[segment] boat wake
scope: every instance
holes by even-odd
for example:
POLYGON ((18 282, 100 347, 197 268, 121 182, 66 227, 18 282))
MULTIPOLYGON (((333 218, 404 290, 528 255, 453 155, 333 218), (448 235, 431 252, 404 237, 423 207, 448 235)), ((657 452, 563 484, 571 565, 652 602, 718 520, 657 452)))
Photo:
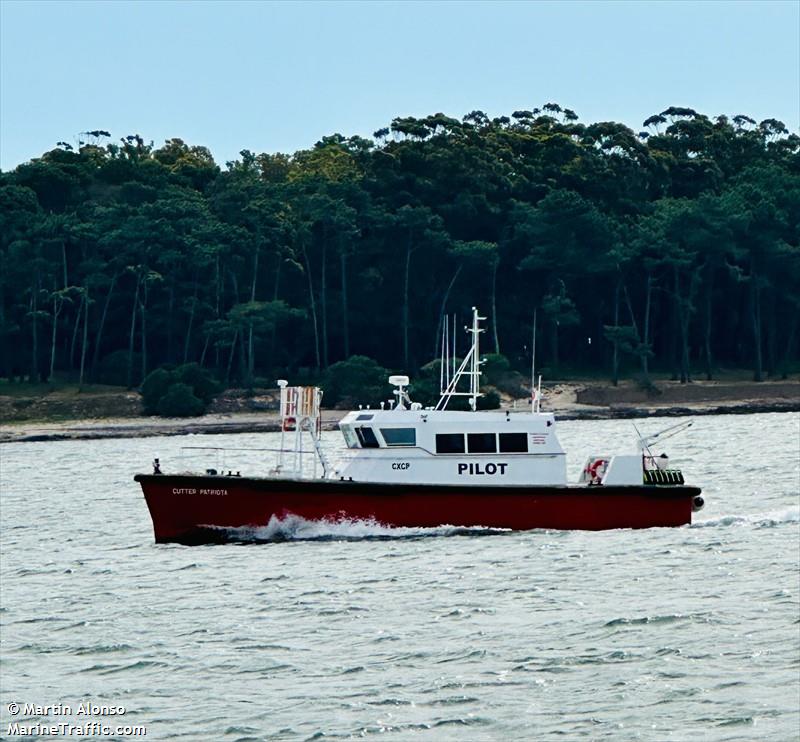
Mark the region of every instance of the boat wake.
POLYGON ((716 527, 725 527, 741 525, 754 526, 760 528, 769 528, 787 524, 800 523, 800 508, 791 508, 787 510, 739 515, 728 515, 713 519, 696 521, 689 527, 693 528, 716 527))
POLYGON ((267 525, 255 527, 223 528, 211 526, 206 527, 214 531, 217 540, 228 543, 276 543, 288 541, 351 541, 374 540, 416 539, 435 537, 500 535, 511 533, 510 529, 479 527, 459 527, 447 525, 435 527, 393 527, 384 525, 373 519, 308 520, 297 515, 289 515, 282 518, 272 517, 267 525))

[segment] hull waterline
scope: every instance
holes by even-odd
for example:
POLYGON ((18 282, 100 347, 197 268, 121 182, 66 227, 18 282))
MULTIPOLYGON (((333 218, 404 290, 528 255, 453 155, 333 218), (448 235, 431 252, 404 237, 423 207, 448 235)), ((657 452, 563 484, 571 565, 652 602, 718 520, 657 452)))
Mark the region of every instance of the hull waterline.
POLYGON ((180 476, 139 474, 135 478, 141 485, 152 518, 156 542, 205 543, 226 540, 226 529, 266 526, 274 516, 280 519, 293 515, 309 520, 370 520, 389 527, 435 527, 443 525, 516 529, 600 530, 626 528, 675 527, 691 523, 694 499, 701 491, 697 487, 681 485, 575 486, 512 486, 494 487, 375 483, 329 480, 311 480, 217 476, 180 476))

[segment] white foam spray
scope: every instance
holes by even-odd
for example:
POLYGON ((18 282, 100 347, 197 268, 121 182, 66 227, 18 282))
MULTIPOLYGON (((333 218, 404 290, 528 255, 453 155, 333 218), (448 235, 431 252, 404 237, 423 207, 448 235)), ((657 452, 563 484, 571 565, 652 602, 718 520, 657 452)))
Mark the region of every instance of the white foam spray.
POLYGON ((361 519, 309 520, 296 515, 290 515, 280 518, 273 515, 266 526, 216 529, 224 532, 226 540, 245 542, 278 542, 292 540, 328 540, 409 539, 466 535, 495 535, 510 533, 509 529, 479 527, 461 527, 450 525, 426 528, 422 527, 395 527, 384 525, 373 519, 361 519))

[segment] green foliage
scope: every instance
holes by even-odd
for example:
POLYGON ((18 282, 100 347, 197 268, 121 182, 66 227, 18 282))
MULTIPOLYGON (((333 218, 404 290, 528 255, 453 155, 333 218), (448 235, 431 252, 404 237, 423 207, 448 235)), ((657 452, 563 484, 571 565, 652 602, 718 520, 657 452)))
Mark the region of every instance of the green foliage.
POLYGON ((492 353, 481 356, 483 361, 481 368, 482 375, 481 379, 482 383, 495 386, 511 373, 511 364, 507 357, 501 354, 492 353))
POLYGON ((159 400, 157 408, 158 414, 165 417, 190 417, 202 415, 206 409, 202 400, 196 397, 189 385, 178 382, 171 385, 164 396, 159 400))
POLYGON ((158 414, 160 402, 172 385, 176 383, 176 375, 172 372, 162 368, 155 370, 148 375, 142 384, 140 392, 142 397, 143 406, 145 414, 153 415, 158 414))
MULTIPOLYGON (((438 372, 418 378, 419 365, 436 352, 446 314, 461 328, 474 304, 489 318, 483 348, 505 353, 510 367, 485 367, 486 380, 504 392, 518 390, 530 367, 532 314, 537 313, 537 368, 618 375, 621 358, 647 378, 651 366, 690 380, 693 368, 751 367, 756 379, 797 368, 800 340, 800 137, 774 118, 757 122, 744 115, 709 117, 691 108, 672 106, 647 118, 640 134, 617 122, 581 122, 574 111, 552 102, 492 118, 476 109, 459 120, 443 114, 396 118, 369 139, 335 133, 296 153, 259 154, 243 150, 237 159, 219 168, 206 148, 175 138, 157 146, 135 133, 114 142, 98 128, 76 149, 66 143, 0 176, 0 377, 37 381, 52 376, 135 386, 154 369, 198 364, 175 378, 206 404, 217 388, 199 377, 198 367, 228 386, 253 387, 257 377, 313 380, 355 354, 411 374, 416 398, 432 404, 438 395, 438 372)), ((327 398, 374 403, 389 396, 383 381, 338 392, 335 377, 327 398)))
MULTIPOLYGON (((116 350, 104 357, 100 362, 96 374, 97 382, 110 385, 125 386, 128 380, 129 355, 127 351, 123 350, 116 350)), ((135 353, 133 359, 133 368, 140 368, 141 360, 140 354, 135 353)), ((138 382, 138 377, 134 377, 134 383, 138 382)))
POLYGON ((203 414, 207 406, 221 389, 217 381, 211 377, 210 373, 195 363, 190 363, 172 370, 164 368, 156 369, 147 376, 142 385, 141 392, 145 414, 156 414, 164 416, 194 416, 203 414))
POLYGON ((499 409, 501 401, 500 396, 496 390, 491 389, 483 392, 483 396, 478 398, 477 405, 477 409, 482 410, 488 410, 499 409))
POLYGON ((563 281, 558 281, 559 285, 556 292, 546 294, 542 300, 542 308, 546 317, 554 324, 567 326, 579 324, 580 317, 575 304, 567 295, 565 286, 563 281))
POLYGON ((376 406, 390 397, 391 388, 388 384, 389 372, 372 359, 364 356, 353 356, 346 360, 335 363, 328 368, 321 385, 324 393, 324 402, 326 406, 333 407, 343 403, 348 407, 357 404, 376 406))
POLYGON ((213 399, 222 389, 218 381, 213 378, 208 370, 201 368, 199 364, 195 363, 190 363, 178 367, 173 373, 175 379, 179 382, 189 386, 192 390, 193 394, 208 405, 213 399))
POLYGON ((616 343, 621 351, 629 355, 636 356, 646 353, 646 349, 639 341, 638 335, 634 327, 630 326, 604 326, 604 337, 612 343, 616 343))
POLYGON ((409 393, 412 400, 421 404, 425 407, 436 405, 440 397, 439 377, 437 369, 435 378, 426 374, 421 370, 419 374, 412 379, 409 388, 409 393))

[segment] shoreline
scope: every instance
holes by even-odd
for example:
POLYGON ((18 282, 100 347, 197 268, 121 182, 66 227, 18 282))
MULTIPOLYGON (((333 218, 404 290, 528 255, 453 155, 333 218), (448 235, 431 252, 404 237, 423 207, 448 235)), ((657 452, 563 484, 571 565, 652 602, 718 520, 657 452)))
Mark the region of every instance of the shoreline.
MULTIPOLYGON (((275 432, 280 432, 280 422, 276 411, 213 413, 196 418, 170 418, 148 417, 104 418, 53 422, 49 421, 25 421, 0 426, 0 444, 24 442, 40 442, 185 435, 233 434, 275 432)), ((767 412, 800 412, 800 396, 793 398, 687 402, 682 404, 640 405, 625 403, 602 405, 580 404, 569 399, 546 400, 542 412, 554 412, 557 421, 577 420, 630 419, 657 417, 703 416, 721 414, 749 414, 767 412)), ((338 410, 322 410, 322 428, 327 431, 336 430, 338 421, 346 412, 338 410)), ((527 405, 516 408, 508 406, 512 413, 525 414, 527 405)))

